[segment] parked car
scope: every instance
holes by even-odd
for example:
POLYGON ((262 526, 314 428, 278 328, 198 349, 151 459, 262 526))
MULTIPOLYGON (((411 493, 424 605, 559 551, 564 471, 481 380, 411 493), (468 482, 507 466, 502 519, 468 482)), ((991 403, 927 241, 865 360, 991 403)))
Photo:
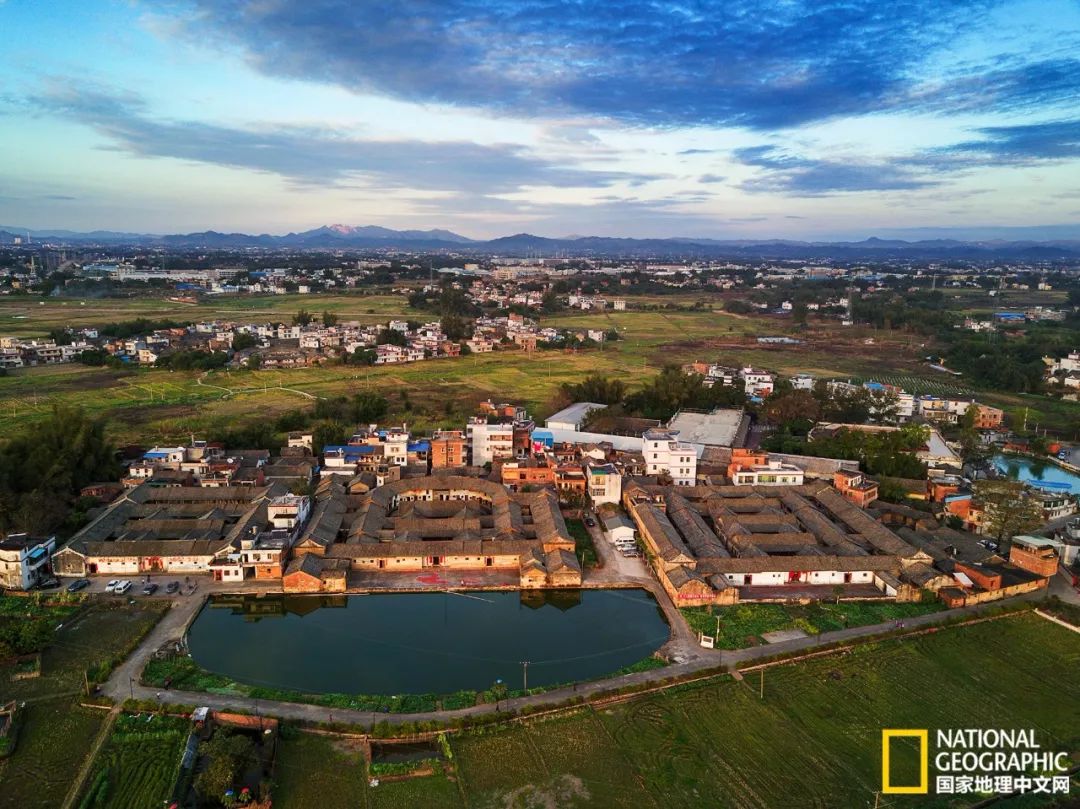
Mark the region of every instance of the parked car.
POLYGON ((144 596, 148 596, 152 595, 159 589, 159 585, 157 583, 149 582, 144 585, 142 589, 142 593, 144 596))
POLYGON ((119 580, 110 580, 105 587, 105 592, 114 592, 118 586, 122 582, 119 580))
POLYGON ((59 587, 61 583, 59 579, 54 576, 50 576, 41 580, 36 586, 40 589, 50 589, 59 587))
POLYGON ((130 581, 125 580, 121 580, 114 586, 113 592, 117 594, 125 594, 131 589, 132 585, 130 581))
POLYGON ((87 579, 83 578, 71 582, 67 587, 67 591, 72 593, 77 592, 89 586, 91 582, 87 579))
POLYGON ((584 521, 586 526, 591 527, 595 527, 596 523, 595 520, 590 517, 586 517, 584 521))
POLYGON ((169 582, 166 586, 165 591, 168 594, 174 594, 179 591, 180 585, 179 581, 173 581, 169 582))

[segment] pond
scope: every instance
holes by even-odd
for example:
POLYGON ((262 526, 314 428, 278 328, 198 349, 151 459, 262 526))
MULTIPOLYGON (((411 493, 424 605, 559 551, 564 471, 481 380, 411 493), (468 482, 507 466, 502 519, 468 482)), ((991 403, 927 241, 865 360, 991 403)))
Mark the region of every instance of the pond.
POLYGON ((522 688, 526 660, 529 688, 599 678, 646 658, 668 640, 670 630, 658 605, 647 590, 602 590, 389 594, 358 596, 239 596, 211 598, 189 630, 190 656, 203 668, 247 684, 312 693, 378 694, 437 693, 488 689, 500 678, 510 690, 522 688))
POLYGON ((1009 477, 1038 487, 1080 495, 1080 476, 1047 461, 1040 461, 1029 458, 1011 455, 998 455, 993 458, 994 467, 1009 477))

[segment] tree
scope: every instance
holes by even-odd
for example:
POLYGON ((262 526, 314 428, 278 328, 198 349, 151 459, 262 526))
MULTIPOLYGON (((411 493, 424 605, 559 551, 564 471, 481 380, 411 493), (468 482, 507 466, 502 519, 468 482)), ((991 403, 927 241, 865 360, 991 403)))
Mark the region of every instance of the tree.
POLYGON ((1043 521, 1041 505, 1038 498, 1030 487, 1018 480, 979 480, 973 486, 975 499, 984 509, 983 525, 985 534, 995 537, 999 543, 1016 535, 1027 533, 1039 527, 1043 521))
POLYGON ((293 316, 292 321, 293 325, 306 326, 312 322, 313 318, 311 314, 304 309, 301 309, 293 316))
POLYGON ((0 449, 0 530, 19 530, 39 534, 51 532, 63 523, 80 490, 92 482, 117 478, 119 472, 114 457, 114 448, 105 437, 104 423, 90 418, 81 410, 65 406, 55 406, 50 416, 30 429, 14 434, 0 449))
POLYGON ((235 335, 232 342, 232 351, 241 351, 246 349, 255 347, 258 343, 257 338, 252 334, 248 332, 242 332, 235 335))
POLYGON ((219 727, 209 741, 199 744, 199 756, 208 760, 207 766, 194 780, 195 790, 204 801, 220 803, 228 790, 233 787, 238 777, 256 761, 256 752, 254 742, 246 736, 227 732, 219 727))
POLYGON ((765 406, 763 412, 764 418, 775 425, 786 425, 796 422, 813 422, 817 420, 820 414, 820 405, 811 392, 804 390, 793 390, 782 395, 770 397, 765 406))
POLYGON ((792 310, 792 316, 795 324, 803 326, 807 324, 808 311, 809 311, 806 303, 801 301, 794 304, 792 310))
POLYGON ((573 384, 565 383, 562 387, 562 391, 570 402, 590 402, 611 405, 621 402, 626 394, 626 385, 622 380, 606 377, 594 372, 579 383, 573 384))
POLYGON ((448 313, 443 315, 440 321, 440 326, 446 338, 452 341, 460 341, 472 336, 472 321, 458 314, 452 313, 448 313))
POLYGON ((387 328, 381 330, 375 342, 379 345, 389 344, 404 347, 408 345, 408 340, 405 334, 396 330, 387 328))
POLYGON ((322 315, 322 322, 325 327, 329 327, 336 326, 339 321, 339 316, 329 311, 324 311, 322 315))

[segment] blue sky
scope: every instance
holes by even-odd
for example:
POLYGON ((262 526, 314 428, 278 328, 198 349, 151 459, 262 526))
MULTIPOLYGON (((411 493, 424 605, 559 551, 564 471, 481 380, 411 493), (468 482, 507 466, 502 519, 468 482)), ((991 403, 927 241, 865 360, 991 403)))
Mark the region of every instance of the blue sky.
POLYGON ((336 223, 451 228, 475 238, 512 233, 714 237, 858 238, 865 236, 1080 236, 1080 2, 1073 0, 894 2, 887 0, 734 0, 668 3, 441 0, 370 2, 343 0, 78 0, 0 0, 0 27, 8 47, 0 66, 0 223, 15 226, 179 232, 209 228, 278 233, 336 223))

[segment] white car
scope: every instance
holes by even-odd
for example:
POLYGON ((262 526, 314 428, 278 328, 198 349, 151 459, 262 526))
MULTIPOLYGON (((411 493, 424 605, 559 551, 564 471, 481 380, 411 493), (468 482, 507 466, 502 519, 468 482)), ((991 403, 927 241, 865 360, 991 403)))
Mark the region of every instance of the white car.
POLYGON ((120 580, 110 580, 105 587, 105 592, 114 592, 120 583, 120 580))
POLYGON ((114 593, 119 594, 123 594, 130 590, 132 586, 131 581, 123 580, 118 582, 113 591, 114 593))

